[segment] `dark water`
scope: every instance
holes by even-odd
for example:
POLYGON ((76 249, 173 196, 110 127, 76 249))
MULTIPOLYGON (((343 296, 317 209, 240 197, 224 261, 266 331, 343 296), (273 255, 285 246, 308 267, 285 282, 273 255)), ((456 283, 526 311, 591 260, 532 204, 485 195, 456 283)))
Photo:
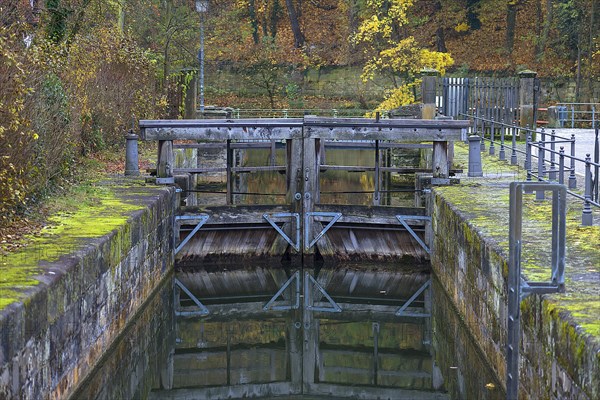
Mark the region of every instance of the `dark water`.
MULTIPOLYGON (((290 270, 282 265, 259 266, 251 265, 194 266, 167 279, 148 301, 136 318, 73 397, 79 399, 225 399, 252 397, 302 399, 502 399, 504 395, 491 369, 486 366, 446 295, 434 278, 430 277, 428 265, 411 268, 405 264, 386 265, 324 265, 318 270, 290 270), (195 295, 210 310, 208 315, 183 316, 176 313, 200 311, 193 302, 175 283, 176 278, 195 291, 195 295), (399 311, 420 287, 427 288, 399 315, 399 311), (265 311, 269 301, 289 279, 290 285, 265 311), (338 305, 342 312, 332 312, 338 305)), ((376 187, 383 191, 378 204, 413 207, 420 193, 414 193, 415 174, 382 173, 380 181, 376 183, 374 171, 349 171, 329 168, 320 174, 321 203, 372 205, 375 201, 373 192, 376 187)), ((234 174, 234 204, 285 204, 285 175, 276 170, 234 174)), ((320 164, 343 166, 375 166, 374 150, 328 150, 320 164)), ((223 173, 199 175, 197 204, 226 204, 224 193, 205 193, 224 191, 223 173)), ((285 148, 279 146, 273 159, 268 150, 235 151, 236 166, 285 165, 285 148)), ((420 149, 381 151, 381 165, 426 167, 427 151, 420 149)), ((224 161, 222 152, 198 154, 204 166, 224 161)))
MULTIPOLYGON (((340 295, 346 288, 323 285, 323 289, 332 292, 332 300, 342 308, 341 312, 307 310, 302 297, 297 310, 262 310, 269 297, 262 300, 257 296, 244 296, 220 305, 215 299, 206 302, 210 315, 191 317, 175 316, 175 310, 196 310, 185 294, 180 294, 181 301, 175 306, 172 276, 149 300, 145 307, 73 398, 80 399, 218 399, 258 397, 262 398, 333 399, 337 398, 392 399, 499 399, 504 397, 490 369, 480 361, 480 355, 436 280, 432 280, 432 290, 419 297, 406 311, 412 313, 427 313, 431 303, 431 317, 396 316, 396 312, 406 300, 405 296, 384 299, 383 293, 353 297, 340 295)), ((319 307, 328 308, 332 305, 314 286, 310 292, 319 307)), ((285 299, 285 295, 273 304, 281 306, 294 304, 293 296, 285 299)), ((401 290, 387 294, 396 296, 401 290)))

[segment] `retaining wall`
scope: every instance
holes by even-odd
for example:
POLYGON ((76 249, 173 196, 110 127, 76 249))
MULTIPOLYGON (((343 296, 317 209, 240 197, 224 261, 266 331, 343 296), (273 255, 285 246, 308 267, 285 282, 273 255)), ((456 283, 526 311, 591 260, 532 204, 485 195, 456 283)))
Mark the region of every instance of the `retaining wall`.
MULTIPOLYGON (((135 209, 127 212, 122 224, 95 238, 77 238, 71 247, 59 249, 65 253, 53 261, 45 261, 43 256, 37 263, 38 284, 26 289, 26 295, 0 311, 0 399, 51 399, 68 398, 79 384, 94 367, 147 299, 173 267, 174 260, 172 251, 174 190, 169 188, 128 187, 106 189, 115 193, 118 201, 133 205, 135 209)), ((117 216, 117 199, 106 202, 106 218, 111 218, 111 208, 117 216)), ((100 219, 91 218, 88 223, 101 225, 100 219)))
MULTIPOLYGON (((503 386, 506 382, 507 300, 508 253, 505 246, 481 233, 477 226, 477 220, 468 215, 470 210, 483 215, 482 199, 476 199, 472 202, 467 201, 460 207, 444 197, 444 191, 434 191, 432 205, 432 227, 434 239, 431 261, 432 267, 442 286, 456 307, 480 349, 503 386)), ((554 295, 534 295, 527 298, 521 305, 521 322, 522 326, 520 370, 520 398, 543 399, 600 399, 600 345, 596 337, 587 333, 578 326, 569 312, 557 305, 554 295)), ((495 220, 497 225, 506 229, 506 242, 508 242, 508 208, 505 221, 495 220)), ((567 292, 574 289, 567 283, 567 292)), ((589 298, 592 302, 594 296, 592 291, 589 298)))

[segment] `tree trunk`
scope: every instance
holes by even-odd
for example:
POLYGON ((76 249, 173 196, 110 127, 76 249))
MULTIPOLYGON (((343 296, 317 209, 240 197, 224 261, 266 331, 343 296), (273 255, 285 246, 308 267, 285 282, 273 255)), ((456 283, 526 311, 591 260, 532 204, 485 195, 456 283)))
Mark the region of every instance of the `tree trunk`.
POLYGON ((447 49, 445 43, 444 26, 445 28, 444 14, 442 10, 442 5, 441 1, 437 0, 434 4, 434 13, 437 17, 437 26, 436 35, 436 43, 437 51, 442 52, 447 52, 447 49))
POLYGON ((259 42, 258 28, 258 23, 256 15, 255 0, 249 0, 248 7, 248 9, 250 21, 252 28, 252 35, 254 44, 258 44, 259 42))
POLYGON ((305 37, 301 30, 298 18, 298 15, 293 3, 293 0, 286 0, 286 5, 288 12, 288 14, 290 21, 291 28, 294 36, 294 47, 299 48, 303 47, 305 42, 305 37))
POLYGON ((506 34, 506 49, 509 54, 512 52, 514 45, 515 30, 516 26, 516 21, 517 9, 518 1, 514 0, 508 0, 507 5, 507 12, 506 19, 507 23, 506 34))
POLYGON ((280 5, 279 1, 278 0, 274 0, 270 15, 270 33, 272 38, 275 39, 277 32, 277 24, 279 19, 280 5))
POLYGON ((597 34, 598 30, 595 27, 595 14, 596 10, 595 8, 595 4, 597 0, 590 0, 591 4, 590 9, 590 22, 588 52, 588 74, 587 72, 589 89, 590 99, 593 97, 593 89, 594 79, 592 74, 593 62, 594 47, 593 46, 594 34, 597 34))
POLYGON ((546 0, 546 13, 540 38, 539 39, 539 45, 537 46, 537 50, 536 56, 539 61, 543 57, 548 39, 549 34, 552 23, 553 15, 553 0, 546 0))

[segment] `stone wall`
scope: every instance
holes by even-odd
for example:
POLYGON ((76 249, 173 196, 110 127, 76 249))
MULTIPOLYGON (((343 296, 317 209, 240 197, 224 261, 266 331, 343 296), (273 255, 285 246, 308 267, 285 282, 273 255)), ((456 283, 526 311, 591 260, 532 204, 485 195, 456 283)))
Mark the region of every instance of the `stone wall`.
MULTIPOLYGON (((121 200, 137 205, 137 210, 130 211, 126 220, 107 234, 94 238, 81 238, 71 247, 62 249, 65 254, 56 260, 49 262, 37 261, 39 284, 30 289, 25 300, 14 303, 0 311, 0 399, 53 399, 68 398, 79 384, 93 368, 147 299, 173 267, 174 260, 172 251, 174 190, 166 189, 136 187, 120 191, 121 200)), ((92 219, 89 224, 101 223, 92 219)))
MULTIPOLYGON (((507 294, 506 279, 508 271, 508 254, 494 241, 481 234, 472 222, 468 222, 459 209, 435 191, 432 203, 432 229, 434 233, 432 259, 432 267, 441 284, 471 332, 474 339, 502 384, 506 382, 505 348, 507 337, 507 294)), ((529 296, 521 305, 522 330, 520 372, 520 398, 545 399, 600 399, 600 346, 596 340, 580 330, 566 311, 559 311, 550 295, 541 296, 529 296)))

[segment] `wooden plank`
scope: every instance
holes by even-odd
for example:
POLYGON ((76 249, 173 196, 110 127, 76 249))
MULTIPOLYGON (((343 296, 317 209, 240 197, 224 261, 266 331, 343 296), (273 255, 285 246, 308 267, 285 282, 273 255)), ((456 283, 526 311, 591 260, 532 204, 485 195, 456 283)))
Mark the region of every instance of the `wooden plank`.
POLYGON ((351 216, 358 218, 361 218, 366 221, 375 221, 373 223, 377 223, 378 219, 382 219, 395 218, 396 215, 404 215, 425 216, 425 208, 401 207, 373 206, 346 205, 328 204, 315 204, 315 211, 332 212, 342 212, 343 217, 349 218, 351 216))
MULTIPOLYGON (((337 224, 344 223, 374 225, 380 224, 399 225, 396 215, 425 216, 425 208, 419 208, 375 206, 368 206, 316 204, 313 211, 328 212, 342 212, 342 217, 337 224)), ((258 223, 262 224, 266 223, 262 215, 266 213, 285 213, 290 212, 290 208, 286 206, 261 205, 247 206, 235 206, 182 207, 181 206, 182 216, 190 216, 204 214, 210 215, 206 225, 222 224, 233 225, 258 223)), ((315 221, 329 221, 330 217, 324 218, 315 217, 315 221)), ((423 221, 415 220, 410 225, 423 225, 423 221)), ((184 220, 181 225, 186 225, 184 220)))
POLYGON ((463 120, 429 120, 399 119, 377 120, 362 118, 323 118, 305 117, 304 122, 306 136, 332 139, 379 140, 429 141, 462 140, 463 132, 469 125, 469 121, 463 120))
MULTIPOLYGON (((257 205, 255 206, 220 206, 198 207, 181 207, 182 215, 187 216, 191 216, 201 214, 208 214, 209 218, 205 225, 220 225, 225 224, 229 225, 263 223, 268 223, 263 219, 263 214, 268 213, 277 213, 290 212, 289 206, 257 205)), ((182 225, 186 224, 182 221, 182 225)))
POLYGON ((271 140, 276 139, 285 139, 302 136, 302 119, 247 119, 231 120, 216 119, 212 120, 143 120, 139 121, 142 140, 201 140, 222 141, 236 139, 244 140, 255 139, 271 140))
POLYGON ((416 142, 439 141, 444 141, 453 140, 457 141, 466 139, 466 133, 460 128, 455 129, 445 128, 409 128, 399 127, 382 129, 377 127, 323 127, 314 126, 306 128, 307 137, 318 138, 348 140, 387 140, 416 142))
MULTIPOLYGON (((353 149, 375 149, 375 141, 333 141, 329 140, 325 142, 325 147, 328 148, 353 149)), ((410 143, 404 143, 388 142, 384 141, 379 144, 381 149, 399 148, 402 149, 432 149, 432 144, 410 143)))

